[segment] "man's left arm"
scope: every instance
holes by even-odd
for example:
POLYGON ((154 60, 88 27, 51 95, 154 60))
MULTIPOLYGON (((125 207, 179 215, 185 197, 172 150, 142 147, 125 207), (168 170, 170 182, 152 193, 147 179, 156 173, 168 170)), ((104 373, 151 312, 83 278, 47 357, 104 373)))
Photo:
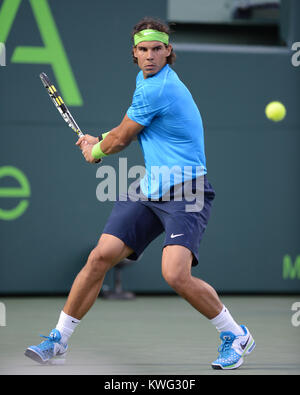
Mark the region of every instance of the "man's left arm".
POLYGON ((105 139, 96 144, 90 144, 85 137, 85 136, 79 139, 76 144, 79 145, 86 160, 90 163, 95 163, 99 159, 104 156, 120 152, 124 149, 134 140, 144 127, 136 122, 130 119, 126 114, 119 126, 118 126, 110 131, 105 138, 105 139))

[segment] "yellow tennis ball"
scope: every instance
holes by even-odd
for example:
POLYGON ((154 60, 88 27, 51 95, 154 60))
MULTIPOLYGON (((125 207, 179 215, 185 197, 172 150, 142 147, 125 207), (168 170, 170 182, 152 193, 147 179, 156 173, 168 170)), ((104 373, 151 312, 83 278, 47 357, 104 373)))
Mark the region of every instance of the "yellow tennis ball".
POLYGON ((276 101, 273 101, 267 105, 265 111, 267 118, 275 122, 276 122, 280 121, 284 119, 286 115, 286 109, 284 105, 280 102, 276 101))

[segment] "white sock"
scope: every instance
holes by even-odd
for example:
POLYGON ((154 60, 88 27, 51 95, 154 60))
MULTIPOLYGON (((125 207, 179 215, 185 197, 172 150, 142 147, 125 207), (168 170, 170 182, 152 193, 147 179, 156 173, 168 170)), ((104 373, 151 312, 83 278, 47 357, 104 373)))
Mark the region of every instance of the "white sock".
POLYGON ((67 343, 69 339, 76 327, 80 322, 81 321, 77 319, 66 314, 62 311, 61 312, 58 323, 57 322, 56 329, 60 332, 62 337, 61 342, 65 344, 67 344, 67 343))
POLYGON ((215 326, 219 333, 220 332, 229 331, 236 335, 243 335, 244 333, 243 329, 238 325, 232 317, 228 309, 223 305, 223 308, 221 312, 214 318, 209 321, 215 326))

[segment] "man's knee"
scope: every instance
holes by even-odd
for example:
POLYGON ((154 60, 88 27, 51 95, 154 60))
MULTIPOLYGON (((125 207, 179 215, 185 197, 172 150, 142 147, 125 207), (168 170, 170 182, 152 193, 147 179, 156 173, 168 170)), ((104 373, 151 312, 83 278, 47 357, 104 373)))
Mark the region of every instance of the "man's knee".
POLYGON ((134 251, 129 247, 121 240, 114 236, 107 234, 102 234, 96 247, 92 250, 90 254, 86 265, 86 269, 94 275, 102 276, 104 274, 115 265, 131 254, 134 251))
POLYGON ((176 246, 166 246, 163 253, 162 266, 162 274, 166 282, 177 292, 183 290, 189 284, 191 277, 191 271, 192 255, 190 251, 184 247, 175 245, 176 246))
POLYGON ((186 285, 187 285, 191 276, 189 272, 186 270, 182 270, 179 265, 177 268, 176 265, 168 265, 166 262, 162 267, 162 273, 163 277, 170 287, 174 289, 175 291, 179 292, 185 289, 186 285))
POLYGON ((86 265, 88 269, 96 275, 100 275, 104 274, 114 265, 114 261, 112 255, 104 250, 103 248, 98 245, 97 247, 96 247, 91 251, 86 265))

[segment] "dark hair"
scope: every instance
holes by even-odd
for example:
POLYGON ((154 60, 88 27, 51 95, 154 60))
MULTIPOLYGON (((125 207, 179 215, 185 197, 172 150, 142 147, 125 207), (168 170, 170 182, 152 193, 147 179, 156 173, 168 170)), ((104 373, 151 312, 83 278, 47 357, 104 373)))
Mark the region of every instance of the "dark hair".
MULTIPOLYGON (((169 26, 165 23, 158 19, 155 19, 151 17, 145 17, 136 24, 133 29, 132 34, 132 39, 134 44, 134 35, 139 32, 146 29, 153 29, 162 32, 166 33, 170 36, 170 30, 169 26)), ((167 63, 172 65, 175 61, 176 57, 176 55, 172 48, 171 54, 167 57, 167 63)), ((133 52, 133 48, 132 51, 133 62, 137 64, 137 58, 134 56, 133 52)), ((167 48, 166 44, 165 45, 167 48)))

